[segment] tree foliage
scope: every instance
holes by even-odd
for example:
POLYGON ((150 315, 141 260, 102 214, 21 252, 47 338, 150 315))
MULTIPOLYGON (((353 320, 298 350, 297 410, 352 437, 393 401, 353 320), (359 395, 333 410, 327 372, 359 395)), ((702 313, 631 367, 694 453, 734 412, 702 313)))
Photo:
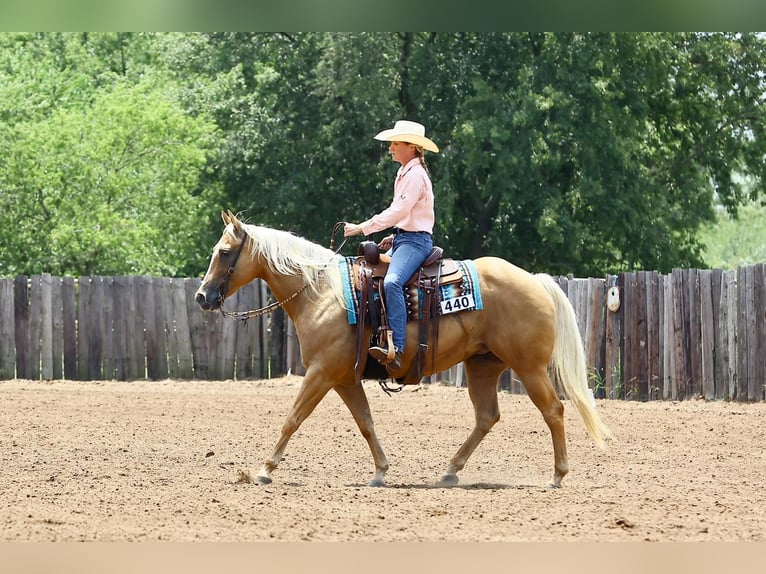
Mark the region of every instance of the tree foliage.
POLYGON ((699 229, 715 219, 715 204, 735 216, 742 205, 764 195, 766 113, 763 108, 766 44, 759 34, 699 33, 176 33, 0 34, 0 272, 197 274, 203 270, 209 247, 219 231, 218 210, 231 208, 253 222, 288 229, 325 244, 336 220, 359 221, 389 204, 396 167, 374 134, 402 117, 424 123, 443 153, 426 155, 437 195, 435 240, 454 257, 502 256, 530 270, 596 276, 623 270, 705 266, 699 229))
MULTIPOLYGON (((206 226, 216 188, 200 189, 200 177, 210 160, 217 132, 213 122, 191 116, 175 101, 169 84, 155 82, 150 76, 131 83, 121 73, 108 82, 92 82, 94 74, 85 61, 82 72, 73 72, 60 90, 61 77, 43 58, 43 65, 30 60, 23 69, 34 71, 36 94, 21 80, 6 90, 16 89, 15 98, 4 99, 7 119, 0 133, 0 155, 5 159, 0 168, 0 233, 4 250, 0 262, 3 274, 47 272, 73 275, 143 273, 166 275, 185 274, 205 263, 198 231, 206 226), (12 102, 27 103, 25 113, 15 118, 10 112, 12 102)), ((55 52, 47 55, 57 61, 55 52)), ((62 64, 67 70, 75 64, 62 64)))

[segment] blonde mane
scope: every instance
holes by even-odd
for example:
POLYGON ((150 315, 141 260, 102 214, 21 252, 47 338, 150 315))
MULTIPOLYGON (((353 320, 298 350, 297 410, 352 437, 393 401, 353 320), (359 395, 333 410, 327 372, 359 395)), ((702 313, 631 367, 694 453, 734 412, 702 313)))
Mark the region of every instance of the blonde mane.
POLYGON ((250 257, 254 258, 260 255, 274 272, 283 275, 301 275, 306 285, 310 296, 316 296, 320 294, 323 285, 327 284, 338 301, 345 307, 338 262, 341 257, 328 249, 290 232, 249 224, 241 223, 242 227, 251 239, 250 257))

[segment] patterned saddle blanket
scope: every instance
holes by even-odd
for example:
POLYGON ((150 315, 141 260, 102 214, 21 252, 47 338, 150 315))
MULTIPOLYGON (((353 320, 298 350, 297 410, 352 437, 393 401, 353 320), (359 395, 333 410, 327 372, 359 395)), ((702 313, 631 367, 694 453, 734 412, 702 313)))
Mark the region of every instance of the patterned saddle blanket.
MULTIPOLYGON (((438 282, 435 286, 436 294, 439 303, 438 316, 463 311, 483 309, 477 271, 472 260, 457 260, 445 258, 438 261, 423 272, 429 276, 438 278, 438 282)), ((364 268, 370 271, 374 278, 382 280, 388 268, 388 262, 381 261, 372 266, 363 256, 339 258, 339 263, 349 324, 354 325, 359 321, 362 273, 364 268)), ((404 288, 409 320, 417 320, 423 317, 424 291, 416 273, 404 288)))

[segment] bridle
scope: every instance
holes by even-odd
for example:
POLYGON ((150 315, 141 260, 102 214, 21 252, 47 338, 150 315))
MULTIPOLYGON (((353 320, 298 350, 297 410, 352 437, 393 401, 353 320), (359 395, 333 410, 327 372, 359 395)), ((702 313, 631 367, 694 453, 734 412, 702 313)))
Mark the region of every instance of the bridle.
MULTIPOLYGON (((266 306, 257 309, 239 312, 240 311, 226 311, 223 307, 230 280, 235 270, 236 265, 246 243, 249 237, 246 232, 242 241, 236 251, 220 289, 218 299, 220 311, 225 317, 238 320, 245 322, 250 319, 262 316, 267 314, 278 308, 282 307, 295 298, 307 288, 309 284, 304 284, 301 288, 285 299, 281 301, 277 301, 266 306)), ((334 237, 339 229, 346 224, 344 222, 337 222, 333 228, 330 243, 330 249, 333 249, 334 237)), ((345 244, 348 238, 344 238, 339 247, 333 252, 337 255, 345 244)))

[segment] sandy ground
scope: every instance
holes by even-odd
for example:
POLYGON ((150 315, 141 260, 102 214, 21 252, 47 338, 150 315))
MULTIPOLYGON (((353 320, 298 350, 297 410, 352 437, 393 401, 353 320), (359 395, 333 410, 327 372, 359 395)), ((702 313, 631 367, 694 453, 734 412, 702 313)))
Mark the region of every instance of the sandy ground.
POLYGON ((351 417, 337 395, 330 393, 294 436, 270 486, 239 483, 241 471, 255 473, 272 448, 301 379, 294 377, 268 381, 224 382, 36 382, 19 380, 0 382, 0 541, 543 541, 766 541, 766 491, 762 485, 766 460, 766 404, 598 401, 597 408, 618 437, 603 452, 593 444, 573 408, 566 410, 570 471, 561 489, 548 489, 553 463, 550 436, 539 413, 526 396, 500 395, 501 419, 467 463, 455 488, 439 488, 434 485, 472 426, 472 410, 466 390, 434 384, 412 387, 389 397, 373 382, 365 382, 378 432, 391 464, 386 488, 367 488, 373 469, 372 458, 351 417))

